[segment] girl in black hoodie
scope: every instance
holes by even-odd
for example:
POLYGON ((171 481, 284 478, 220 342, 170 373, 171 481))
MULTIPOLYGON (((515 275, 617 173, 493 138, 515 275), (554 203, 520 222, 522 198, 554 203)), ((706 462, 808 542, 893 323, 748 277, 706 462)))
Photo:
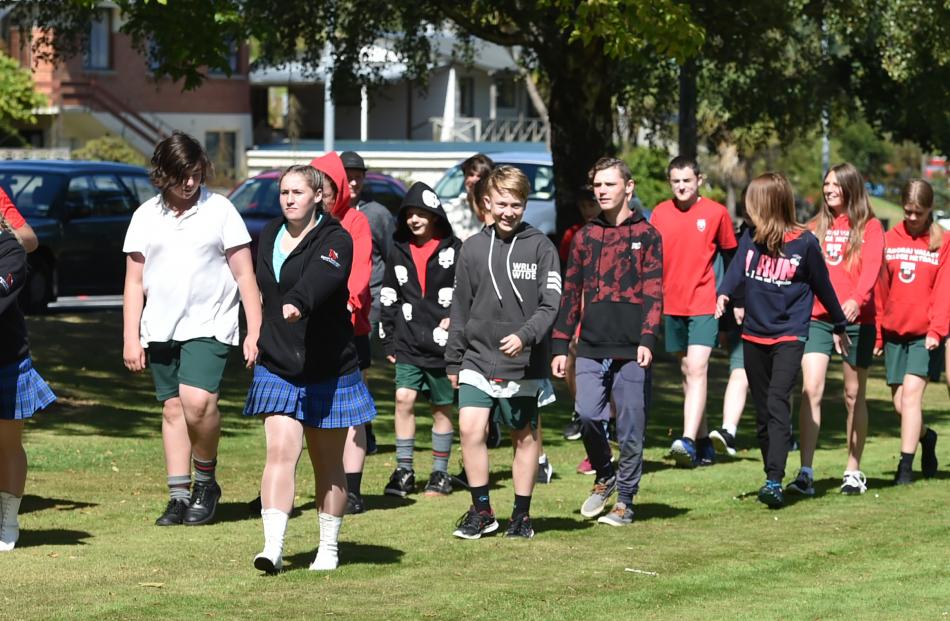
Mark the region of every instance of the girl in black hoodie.
POLYGON ((352 261, 352 240, 336 219, 327 215, 322 206, 322 174, 311 166, 291 166, 280 179, 280 203, 284 215, 269 223, 261 233, 257 264, 257 277, 263 300, 263 322, 259 344, 259 357, 244 413, 263 416, 267 443, 267 457, 261 485, 265 546, 254 559, 255 568, 271 573, 281 570, 282 548, 287 521, 293 505, 295 469, 305 435, 316 478, 321 540, 311 570, 332 570, 338 565, 338 536, 347 500, 347 491, 342 460, 347 428, 367 422, 375 416, 375 404, 361 377, 347 302, 347 283, 352 261))
POLYGON ((0 427, 0 552, 13 550, 19 535, 18 512, 26 481, 27 462, 22 443, 22 436, 25 420, 54 401, 55 397, 49 387, 32 366, 24 318, 15 298, 25 282, 27 270, 27 256, 5 219, 0 215, 0 427))

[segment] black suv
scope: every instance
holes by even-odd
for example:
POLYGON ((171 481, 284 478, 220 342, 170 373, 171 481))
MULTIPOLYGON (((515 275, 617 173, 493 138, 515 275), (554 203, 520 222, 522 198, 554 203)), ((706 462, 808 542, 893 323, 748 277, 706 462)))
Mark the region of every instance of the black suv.
POLYGON ((70 161, 19 161, 0 162, 0 185, 35 231, 39 240, 39 248, 29 255, 30 277, 21 299, 30 311, 40 311, 60 295, 100 295, 121 293, 124 285, 125 257, 122 246, 133 211, 142 203, 156 194, 145 169, 137 166, 102 162, 70 161))

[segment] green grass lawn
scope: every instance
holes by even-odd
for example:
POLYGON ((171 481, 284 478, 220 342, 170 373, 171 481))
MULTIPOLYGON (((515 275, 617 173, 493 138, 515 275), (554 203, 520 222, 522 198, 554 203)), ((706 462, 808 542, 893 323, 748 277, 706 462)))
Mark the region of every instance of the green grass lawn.
MULTIPOLYGON (((305 456, 298 472, 298 514, 290 521, 285 548, 286 573, 263 577, 250 563, 263 544, 259 519, 249 518, 246 504, 257 492, 264 456, 261 423, 239 416, 250 375, 233 358, 222 391, 223 432, 218 473, 224 492, 217 522, 210 526, 157 528, 152 523, 166 503, 159 411, 149 377, 128 375, 121 363, 121 315, 113 311, 31 318, 30 322, 36 366, 57 391, 60 403, 28 424, 27 449, 31 463, 21 518, 22 536, 14 553, 0 555, 0 619, 244 619, 343 618, 366 619, 674 619, 946 619, 950 614, 950 512, 950 487, 946 468, 936 478, 898 489, 890 485, 898 452, 898 425, 877 366, 870 384, 871 433, 863 465, 871 490, 861 498, 837 494, 845 459, 840 372, 829 378, 821 446, 816 458, 817 496, 772 512, 756 502, 754 493, 764 478, 758 451, 752 449, 752 411, 748 407, 739 435, 739 458, 694 472, 674 469, 662 457, 682 422, 676 365, 669 359, 658 360, 645 472, 632 526, 614 529, 580 517, 579 508, 593 480, 573 472, 584 451, 579 442, 564 442, 559 433, 571 411, 562 386, 560 403, 546 412, 546 449, 557 471, 553 483, 537 488, 532 508, 537 535, 533 541, 510 541, 498 536, 470 542, 451 537, 455 521, 470 504, 467 492, 435 499, 418 496, 401 503, 381 494, 394 462, 391 370, 381 367, 373 371, 371 386, 381 413, 376 426, 382 448, 367 461, 364 485, 369 512, 343 520, 340 569, 327 575, 308 572, 318 538, 312 471, 305 456)), ((943 464, 950 463, 950 409, 945 384, 927 388, 925 419, 943 436, 937 450, 943 464)), ((509 444, 493 451, 493 501, 503 518, 512 503, 509 444)), ((717 355, 711 375, 709 413, 718 424, 726 360, 717 355)), ((428 425, 421 416, 416 473, 424 480, 430 465, 428 425)), ((788 477, 794 474, 799 454, 790 454, 788 477)))
POLYGON ((875 216, 880 219, 888 221, 887 231, 892 228, 902 220, 904 216, 902 206, 894 203, 882 198, 876 197, 870 197, 870 199, 875 216))

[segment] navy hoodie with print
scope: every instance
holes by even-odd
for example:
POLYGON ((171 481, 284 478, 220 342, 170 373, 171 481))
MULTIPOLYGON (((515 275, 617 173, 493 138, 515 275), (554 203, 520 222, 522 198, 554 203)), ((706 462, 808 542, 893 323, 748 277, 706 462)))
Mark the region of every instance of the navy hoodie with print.
POLYGON ((514 380, 548 378, 550 371, 550 332, 556 317, 561 295, 561 277, 556 248, 542 232, 523 222, 511 236, 504 240, 496 236, 495 227, 487 227, 463 243, 456 274, 456 284, 450 316, 451 322, 445 356, 448 374, 455 375, 463 368, 475 371, 488 379, 514 380), (525 346, 519 355, 510 357, 500 352, 500 340, 511 333, 517 335, 525 346))
POLYGON ((449 315, 452 302, 457 260, 462 244, 453 234, 444 210, 434 191, 425 184, 418 182, 412 185, 402 203, 397 219, 397 226, 386 262, 382 286, 380 290, 381 318, 380 334, 385 354, 396 358, 396 362, 410 364, 423 368, 445 368, 444 356, 448 333, 438 324, 449 315), (409 208, 423 209, 433 215, 434 238, 438 239, 438 246, 428 260, 425 270, 425 291, 423 292, 411 249, 413 237, 406 222, 409 208))
POLYGON ((17 302, 17 297, 25 282, 27 271, 27 254, 14 235, 7 231, 0 230, 0 336, 0 366, 17 362, 29 354, 29 349, 26 326, 23 314, 17 302))

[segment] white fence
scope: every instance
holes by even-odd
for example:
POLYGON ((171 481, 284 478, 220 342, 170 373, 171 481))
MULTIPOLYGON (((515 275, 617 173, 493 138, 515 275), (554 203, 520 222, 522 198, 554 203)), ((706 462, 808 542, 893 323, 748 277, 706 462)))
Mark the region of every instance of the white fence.
POLYGON ((0 148, 0 160, 6 161, 11 160, 67 160, 71 159, 71 150, 68 148, 0 148))

